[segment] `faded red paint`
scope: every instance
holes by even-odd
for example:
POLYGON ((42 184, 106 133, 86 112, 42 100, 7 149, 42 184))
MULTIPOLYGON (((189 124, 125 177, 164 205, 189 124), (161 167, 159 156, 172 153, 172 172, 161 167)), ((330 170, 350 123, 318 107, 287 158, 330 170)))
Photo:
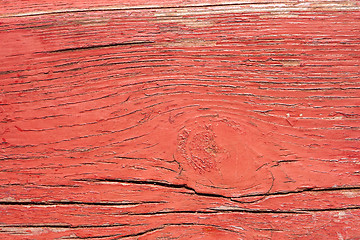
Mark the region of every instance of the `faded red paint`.
POLYGON ((76 1, 66 0, 54 3, 48 0, 36 1, 0 2, 0 85, 1 141, 0 182, 0 239, 54 239, 59 238, 154 239, 356 239, 360 237, 359 214, 360 202, 359 187, 360 47, 360 7, 358 1, 285 1, 280 4, 266 1, 225 3, 221 1, 153 1, 150 7, 146 1, 76 1))

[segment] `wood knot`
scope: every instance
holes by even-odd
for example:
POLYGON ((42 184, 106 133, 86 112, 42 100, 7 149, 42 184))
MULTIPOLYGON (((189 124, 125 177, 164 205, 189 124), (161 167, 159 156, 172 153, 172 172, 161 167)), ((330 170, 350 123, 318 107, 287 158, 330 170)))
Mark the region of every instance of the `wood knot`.
POLYGON ((267 156, 272 156, 271 152, 267 147, 265 143, 268 139, 252 125, 223 119, 203 119, 194 122, 188 121, 186 126, 182 127, 178 134, 177 142, 178 140, 177 150, 175 156, 183 168, 180 177, 186 180, 188 185, 204 190, 206 189, 217 192, 222 192, 226 195, 232 196, 256 189, 266 191, 270 188, 272 180, 271 174, 266 170, 269 160, 267 156))
POLYGON ((179 135, 179 150, 181 153, 182 157, 186 159, 189 165, 195 170, 200 173, 208 172, 216 168, 217 158, 222 157, 223 149, 220 148, 216 142, 216 137, 210 126, 205 126, 203 131, 192 134, 191 131, 184 129, 179 135))

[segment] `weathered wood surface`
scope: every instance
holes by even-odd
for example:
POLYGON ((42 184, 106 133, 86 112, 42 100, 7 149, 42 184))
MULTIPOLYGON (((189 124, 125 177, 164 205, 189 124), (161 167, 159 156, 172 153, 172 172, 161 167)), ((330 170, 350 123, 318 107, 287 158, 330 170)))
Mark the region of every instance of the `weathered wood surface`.
POLYGON ((0 110, 1 114, 0 209, 0 239, 297 239, 360 239, 359 129, 360 125, 360 5, 358 1, 239 1, 235 2, 188 0, 84 1, 85 0, 0 1, 0 110))

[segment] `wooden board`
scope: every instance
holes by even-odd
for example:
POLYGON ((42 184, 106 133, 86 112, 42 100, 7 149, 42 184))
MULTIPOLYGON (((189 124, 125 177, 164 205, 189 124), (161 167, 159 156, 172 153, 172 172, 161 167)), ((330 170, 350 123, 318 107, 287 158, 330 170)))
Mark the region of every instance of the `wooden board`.
POLYGON ((221 0, 119 1, 27 0, 0 1, 0 143, 0 239, 360 239, 360 143, 360 1, 247 1, 225 2, 221 0))

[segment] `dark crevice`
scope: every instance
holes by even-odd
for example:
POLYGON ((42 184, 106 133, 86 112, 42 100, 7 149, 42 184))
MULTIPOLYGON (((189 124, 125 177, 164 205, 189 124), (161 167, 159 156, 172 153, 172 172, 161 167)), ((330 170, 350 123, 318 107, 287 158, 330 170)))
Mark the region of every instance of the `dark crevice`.
POLYGON ((159 186, 169 188, 183 189, 188 190, 197 195, 201 196, 210 197, 221 198, 230 199, 231 201, 231 197, 228 197, 220 194, 210 193, 202 193, 198 192, 193 188, 192 188, 185 184, 173 184, 165 182, 156 181, 150 180, 135 180, 127 179, 129 180, 119 179, 77 179, 75 181, 97 182, 113 182, 124 183, 140 185, 148 185, 159 186))
POLYGON ((307 209, 280 210, 266 209, 257 209, 235 208, 222 209, 212 208, 208 209, 210 210, 192 211, 162 211, 158 212, 138 213, 124 213, 124 215, 146 216, 153 215, 179 214, 207 214, 211 215, 212 214, 235 213, 242 213, 265 214, 309 214, 309 212, 325 212, 340 211, 355 210, 360 209, 360 205, 358 206, 352 206, 340 208, 325 208, 321 209, 321 208, 317 209, 313 208, 307 209))
POLYGON ((150 44, 155 42, 153 41, 134 41, 132 42, 126 42, 116 43, 104 44, 87 46, 70 48, 67 48, 55 50, 40 52, 35 52, 38 53, 57 53, 62 52, 77 51, 94 49, 107 48, 109 48, 119 46, 139 45, 146 44, 150 44))
POLYGON ((250 213, 261 214, 265 213, 272 214, 307 214, 310 212, 327 212, 338 211, 355 210, 360 209, 360 205, 358 206, 352 206, 346 207, 340 208, 342 207, 334 208, 323 208, 315 209, 317 208, 303 209, 283 210, 262 209, 246 209, 242 208, 238 209, 213 209, 217 212, 229 212, 233 213, 237 212, 250 213))
POLYGON ((247 197, 266 196, 284 195, 300 193, 309 192, 324 192, 337 191, 356 190, 360 190, 360 186, 342 186, 344 187, 339 187, 321 188, 306 188, 298 190, 288 191, 282 191, 264 194, 249 194, 238 197, 240 198, 247 197))
POLYGON ((126 213, 126 215, 144 216, 151 215, 156 215, 177 214, 207 214, 212 215, 210 214, 235 213, 255 213, 260 214, 264 213, 275 214, 306 214, 306 210, 293 210, 289 211, 285 210, 281 210, 261 209, 254 209, 236 208, 222 209, 210 208, 209 210, 193 211, 162 211, 158 212, 138 213, 126 213))
POLYGON ((81 225, 61 224, 10 224, 8 225, 0 225, 0 227, 20 228, 68 228, 72 229, 81 228, 103 228, 122 227, 126 227, 137 226, 139 225, 121 224, 112 224, 92 225, 81 225))
POLYGON ((165 226, 161 226, 161 227, 149 229, 138 233, 130 234, 115 238, 112 240, 127 238, 134 238, 139 237, 148 233, 154 232, 155 231, 160 230, 165 228, 165 226))
POLYGON ((154 201, 134 202, 91 202, 71 201, 41 201, 43 202, 22 201, 16 202, 10 201, 4 202, 6 201, 0 201, 0 205, 15 205, 36 206, 46 206, 51 205, 49 206, 60 205, 58 206, 65 205, 75 205, 106 206, 122 206, 131 205, 148 204, 152 204, 167 203, 164 201, 154 201))
MULTIPOLYGON (((192 210, 184 211, 163 211, 139 213, 125 212, 120 215, 136 215, 140 216, 153 215, 176 214, 212 214, 235 213, 271 214, 308 214, 312 212, 320 212, 343 211, 360 209, 360 205, 354 205, 354 206, 327 208, 309 208, 285 210, 261 209, 255 209, 231 207, 225 209, 219 208, 212 208, 196 211, 192 210)), ((190 191, 190 194, 194 194, 199 196, 208 197, 228 199, 228 200, 239 203, 250 203, 248 202, 243 202, 230 197, 218 194, 208 193, 199 193, 194 189, 184 184, 173 184, 165 182, 161 182, 150 180, 145 181, 137 180, 107 179, 78 179, 75 181, 100 182, 115 182, 132 184, 160 186, 168 188, 183 189, 190 191)), ((152 204, 168 203, 165 201, 154 201, 132 202, 92 202, 70 201, 57 201, 35 202, 28 201, 28 202, 8 202, 2 201, 0 205, 41 206, 45 206, 50 205, 55 206, 74 205, 105 206, 120 206, 129 205, 152 204)), ((324 192, 333 191, 356 190, 360 190, 360 187, 336 187, 332 188, 311 188, 295 191, 280 192, 261 194, 245 195, 239 198, 251 197, 258 196, 262 197, 278 195, 283 195, 307 192, 324 192)), ((67 228, 83 227, 81 226, 59 225, 31 225, 31 227, 49 227, 67 228)), ((16 226, 21 227, 26 225, 10 225, 16 228, 16 226)))
POLYGON ((259 193, 247 194, 236 197, 231 197, 219 194, 213 193, 206 193, 198 192, 193 188, 185 184, 175 184, 153 180, 120 179, 76 179, 74 181, 98 182, 113 182, 133 184, 140 185, 148 185, 159 186, 168 188, 185 189, 191 191, 191 193, 199 196, 219 198, 229 199, 229 200, 240 203, 253 203, 251 202, 244 202, 236 199, 244 198, 259 197, 282 195, 294 194, 308 192, 326 192, 332 191, 355 190, 360 190, 360 186, 345 186, 341 187, 321 188, 306 188, 298 190, 290 191, 271 192, 265 193, 259 193))
MULTIPOLYGON (((352 207, 336 208, 314 209, 298 209, 285 211, 285 210, 249 209, 238 208, 230 209, 212 209, 208 211, 180 211, 158 212, 141 213, 133 214, 123 214, 126 215, 132 215, 145 216, 154 215, 177 214, 213 214, 236 213, 242 213, 265 214, 292 214, 290 215, 310 214, 313 212, 330 212, 334 211, 336 212, 341 211, 352 210, 356 210, 360 209, 360 206, 354 206, 352 207)), ((87 225, 82 225, 60 224, 12 224, 6 225, 2 224, 0 227, 21 228, 67 228, 71 229, 92 228, 101 228, 124 227, 139 226, 140 224, 136 225, 124 224, 120 224, 114 223, 116 224, 87 225)), ((166 224, 161 227, 152 230, 148 230, 140 233, 128 235, 120 237, 121 238, 138 236, 155 230, 162 229, 167 226, 182 225, 184 224, 166 224)), ((184 225, 199 225, 192 223, 187 223, 184 225)))
POLYGON ((299 209, 296 211, 311 212, 325 212, 338 211, 355 210, 360 209, 360 205, 358 205, 356 206, 345 207, 341 208, 342 207, 336 208, 332 208, 316 209, 299 209))

